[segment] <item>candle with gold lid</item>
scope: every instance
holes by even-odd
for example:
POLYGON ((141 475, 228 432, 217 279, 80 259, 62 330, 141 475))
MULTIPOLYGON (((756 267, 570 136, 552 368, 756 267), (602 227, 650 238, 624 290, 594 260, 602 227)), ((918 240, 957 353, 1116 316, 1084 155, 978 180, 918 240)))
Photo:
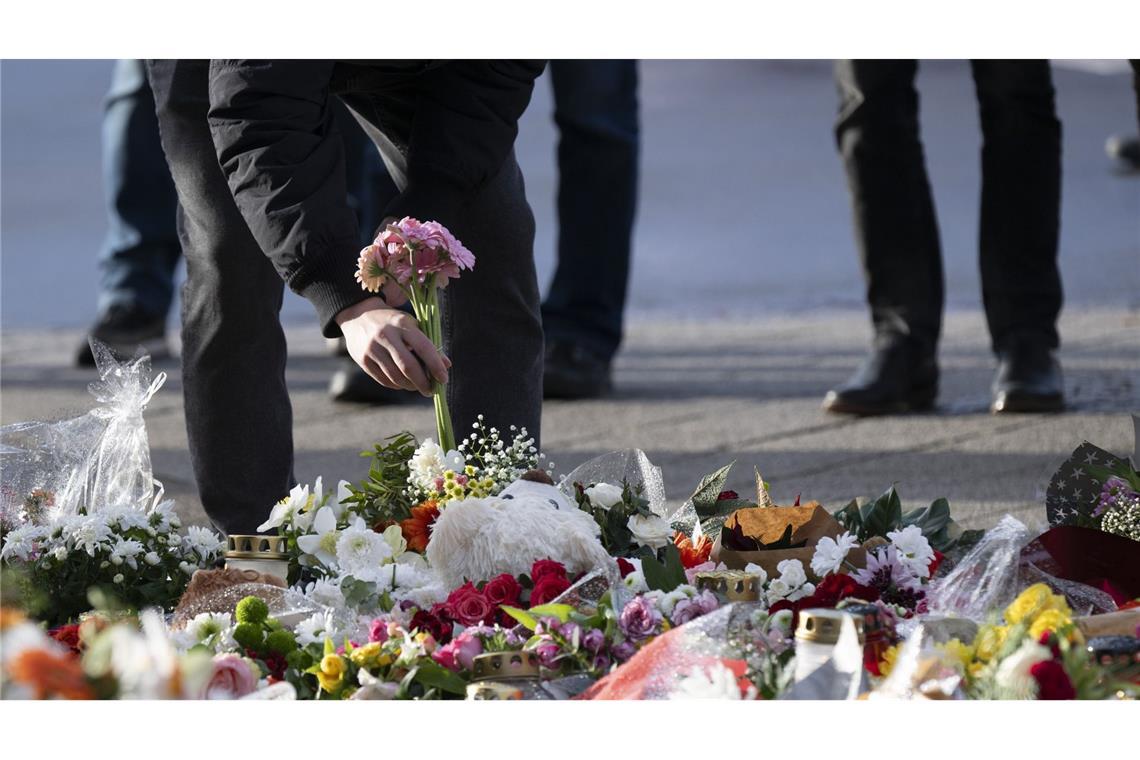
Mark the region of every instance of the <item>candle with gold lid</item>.
POLYGON ((758 575, 744 571, 729 570, 700 571, 694 575, 694 585, 699 589, 713 591, 723 602, 755 602, 759 600, 761 586, 758 575))
POLYGON ((538 657, 533 652, 513 651, 483 653, 474 657, 472 664, 472 681, 467 688, 467 698, 471 700, 539 700, 551 698, 540 687, 540 669, 538 657))
POLYGON ((249 570, 287 580, 289 568, 289 556, 286 551, 286 538, 282 536, 244 535, 234 534, 227 537, 227 547, 225 553, 225 565, 227 569, 249 570))
POLYGON ((851 621, 854 627, 860 649, 864 646, 863 618, 844 610, 826 609, 819 608, 800 611, 798 623, 795 633, 795 682, 801 681, 830 659, 839 640, 845 621, 851 621))

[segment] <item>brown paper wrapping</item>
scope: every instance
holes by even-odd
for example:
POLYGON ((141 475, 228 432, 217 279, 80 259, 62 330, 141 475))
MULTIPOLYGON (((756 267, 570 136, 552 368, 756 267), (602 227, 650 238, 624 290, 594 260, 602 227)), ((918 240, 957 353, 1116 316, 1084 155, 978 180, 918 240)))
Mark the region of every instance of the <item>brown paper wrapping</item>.
MULTIPOLYGON (((802 548, 753 551, 738 551, 721 547, 721 536, 716 536, 710 557, 714 561, 724 562, 729 569, 742 570, 750 563, 760 565, 770 577, 778 576, 778 563, 790 559, 800 559, 809 580, 816 583, 819 579, 812 570, 810 564, 819 539, 826 536, 834 539, 843 532, 842 526, 817 502, 813 501, 800 506, 780 506, 744 508, 732 513, 725 523, 725 528, 731 529, 740 524, 745 535, 765 543, 771 543, 780 539, 789 525, 793 527, 791 538, 792 543, 807 542, 802 548)), ((856 567, 864 567, 866 560, 865 550, 857 547, 848 554, 847 561, 856 567)))
POLYGON ((1075 618, 1076 623, 1086 638, 1120 635, 1127 636, 1134 636, 1140 624, 1140 607, 1115 612, 1075 618))

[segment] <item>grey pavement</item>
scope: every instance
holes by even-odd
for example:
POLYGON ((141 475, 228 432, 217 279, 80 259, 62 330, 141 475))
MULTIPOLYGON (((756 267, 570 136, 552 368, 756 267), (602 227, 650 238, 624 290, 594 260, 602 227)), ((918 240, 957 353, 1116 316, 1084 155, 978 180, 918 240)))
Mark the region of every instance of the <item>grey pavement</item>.
MULTIPOLYGON (((1072 411, 1063 414, 992 418, 986 411, 993 366, 982 316, 976 261, 979 144, 977 115, 967 63, 951 61, 923 62, 919 79, 927 154, 943 238, 949 310, 941 353, 943 388, 937 413, 872 420, 833 417, 818 411, 822 395, 857 365, 869 338, 844 182, 830 132, 836 104, 828 63, 815 61, 643 62, 644 175, 637 228, 628 338, 617 363, 617 393, 606 400, 545 405, 543 446, 562 473, 597 453, 638 445, 664 470, 668 498, 681 501, 703 473, 736 459, 730 487, 747 494, 754 464, 771 481, 777 501, 787 504, 799 493, 835 509, 854 496, 874 496, 895 481, 908 506, 946 495, 964 525, 986 527, 1007 511, 1040 526, 1044 486, 1054 467, 1085 438, 1121 455, 1132 452, 1130 413, 1140 406, 1140 177, 1115 174, 1102 150, 1107 133, 1136 131, 1134 98, 1120 61, 1100 68, 1068 63, 1054 68, 1065 140, 1061 259, 1066 291, 1061 354, 1072 411)), ((4 62, 0 67, 0 423, 68 416, 89 408, 85 387, 95 374, 70 367, 71 353, 94 309, 94 255, 105 226, 99 170, 99 104, 109 79, 110 62, 4 62)), ((324 391, 337 362, 326 355, 309 305, 291 295, 286 304, 299 479, 360 479, 368 466, 357 452, 396 430, 430 434, 430 405, 373 408, 332 404, 324 391)), ((548 83, 542 81, 521 127, 518 149, 539 228, 536 256, 544 285, 553 269, 555 166, 548 83)), ((177 361, 159 364, 171 377, 146 412, 155 471, 188 519, 203 521, 188 462, 177 361)))

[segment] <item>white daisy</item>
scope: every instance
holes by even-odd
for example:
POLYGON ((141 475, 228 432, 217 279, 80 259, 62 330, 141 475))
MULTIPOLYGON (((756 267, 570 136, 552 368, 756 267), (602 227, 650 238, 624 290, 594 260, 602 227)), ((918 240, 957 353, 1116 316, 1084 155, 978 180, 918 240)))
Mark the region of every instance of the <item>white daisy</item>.
POLYGON ((858 540, 849 532, 845 532, 836 539, 827 536, 820 538, 815 548, 814 554, 811 560, 811 567, 814 573, 821 578, 829 574, 837 573, 842 566, 843 562, 850 550, 858 545, 858 540))
POLYGON ((888 532, 887 537, 895 547, 899 560, 911 570, 913 574, 921 578, 926 578, 930 576, 929 567, 930 563, 934 558, 934 551, 918 526, 909 525, 900 530, 888 532))

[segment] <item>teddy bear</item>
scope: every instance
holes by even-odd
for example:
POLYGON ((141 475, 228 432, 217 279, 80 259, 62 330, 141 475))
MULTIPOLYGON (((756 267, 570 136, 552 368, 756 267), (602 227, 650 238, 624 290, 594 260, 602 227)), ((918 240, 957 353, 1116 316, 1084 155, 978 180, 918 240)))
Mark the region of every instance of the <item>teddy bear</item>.
POLYGON ((455 588, 467 581, 482 582, 504 573, 519 575, 528 573, 535 561, 548 558, 562 563, 571 575, 607 567, 614 562, 600 543, 600 528, 591 516, 577 507, 540 471, 531 471, 493 497, 452 501, 444 507, 432 527, 431 538, 425 553, 431 565, 449 588, 455 588))

